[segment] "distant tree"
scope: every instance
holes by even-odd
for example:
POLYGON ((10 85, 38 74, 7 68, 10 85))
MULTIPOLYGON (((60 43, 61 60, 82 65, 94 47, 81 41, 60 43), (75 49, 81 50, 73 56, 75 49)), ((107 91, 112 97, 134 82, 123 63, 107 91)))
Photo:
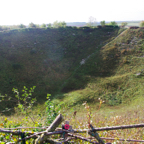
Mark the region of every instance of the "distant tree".
POLYGON ((87 26, 91 27, 96 26, 96 18, 95 18, 91 16, 90 15, 89 20, 87 24, 87 26))
POLYGON ((19 28, 25 28, 27 27, 23 24, 18 25, 19 28))
POLYGON ((129 23, 125 22, 122 22, 121 25, 123 27, 124 27, 129 23))
POLYGON ((108 25, 117 26, 119 25, 114 21, 111 21, 108 25))
POLYGON ((36 28, 40 28, 40 25, 38 24, 36 24, 36 28))
POLYGON ((66 23, 64 21, 62 22, 55 21, 53 24, 53 27, 56 28, 62 27, 66 27, 66 23))
POLYGON ((144 21, 141 21, 140 23, 140 27, 144 27, 144 21))
POLYGON ((35 24, 31 22, 29 25, 29 28, 36 28, 37 27, 36 24, 35 24))
POLYGON ((46 28, 46 24, 42 24, 41 27, 42 28, 46 28))
POLYGON ((62 27, 66 27, 66 22, 64 21, 60 22, 59 21, 59 26, 62 27))
POLYGON ((0 31, 4 30, 3 29, 1 25, 0 27, 0 31))
POLYGON ((50 23, 46 25, 48 26, 46 27, 51 28, 52 26, 52 24, 50 23))
POLYGON ((101 26, 105 26, 105 21, 102 21, 100 22, 101 26))

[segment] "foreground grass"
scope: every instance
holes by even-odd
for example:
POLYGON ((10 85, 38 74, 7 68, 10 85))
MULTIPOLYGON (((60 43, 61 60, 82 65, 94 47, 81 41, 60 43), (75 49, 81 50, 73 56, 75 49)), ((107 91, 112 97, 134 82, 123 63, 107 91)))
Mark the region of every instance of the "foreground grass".
MULTIPOLYGON (((144 114, 143 116, 144 108, 143 102, 144 98, 142 96, 140 99, 136 99, 132 101, 129 105, 125 104, 117 105, 119 106, 112 106, 112 107, 104 105, 103 103, 100 110, 98 110, 98 105, 90 105, 91 113, 92 113, 91 118, 91 123, 95 128, 98 127, 116 126, 121 125, 127 125, 144 123, 144 114)), ((5 127, 9 128, 14 127, 21 127, 19 126, 28 127, 36 127, 47 126, 45 125, 46 115, 43 106, 39 106, 39 109, 37 106, 37 110, 31 112, 31 116, 35 122, 34 124, 33 122, 30 118, 23 115, 15 115, 7 117, 3 116, 1 116, 0 121, 1 124, 5 125, 0 127, 5 127), (41 114, 41 116, 39 115, 37 114, 41 114)), ((88 126, 87 111, 82 104, 79 108, 77 107, 72 109, 70 108, 66 110, 61 110, 62 115, 63 115, 65 120, 69 120, 70 121, 70 125, 72 125, 73 129, 88 129, 88 126), (74 111, 78 111, 75 117, 73 117, 73 115, 74 111)), ((106 137, 118 139, 119 138, 125 139, 129 139, 144 140, 144 133, 143 128, 133 128, 135 129, 120 130, 110 131, 106 131, 98 132, 101 137, 106 137)), ((38 131, 38 129, 26 129, 28 132, 28 130, 33 131, 38 131)), ((88 137, 90 137, 86 134, 82 134, 83 136, 88 137)), ((114 142, 114 141, 107 140, 104 142, 114 142)), ((120 143, 116 139, 115 142, 120 143)), ((85 143, 80 141, 79 141, 79 143, 85 143)), ((128 142, 124 142, 122 143, 126 143, 128 142)), ((14 138, 17 139, 17 137, 14 138)), ((1 136, 2 138, 2 133, 1 136)))

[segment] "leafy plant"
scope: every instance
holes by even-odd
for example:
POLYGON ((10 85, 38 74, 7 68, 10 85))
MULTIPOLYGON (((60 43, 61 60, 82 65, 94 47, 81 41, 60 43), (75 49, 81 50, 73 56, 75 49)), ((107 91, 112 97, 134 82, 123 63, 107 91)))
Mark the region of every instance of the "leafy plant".
POLYGON ((140 27, 144 27, 144 21, 141 21, 140 23, 140 27))
MULTIPOLYGON (((33 105, 36 101, 36 98, 32 98, 32 93, 33 93, 36 86, 31 87, 28 91, 28 87, 27 89, 25 85, 22 91, 24 93, 20 96, 18 89, 14 88, 11 90, 16 94, 15 97, 13 97, 6 95, 4 96, 0 94, 1 100, 0 98, 0 102, 6 101, 10 101, 13 102, 13 100, 16 104, 16 106, 14 108, 15 110, 20 112, 21 113, 29 116, 33 122, 34 122, 34 121, 29 114, 29 110, 31 109, 33 105)), ((12 109, 4 108, 6 109, 2 112, 5 112, 10 110, 12 109)))
POLYGON ((117 23, 114 21, 113 21, 108 24, 108 25, 117 26, 117 23))
POLYGON ((122 22, 121 25, 123 27, 124 27, 129 23, 125 22, 122 22))
POLYGON ((101 26, 105 26, 105 21, 102 21, 100 22, 101 26))
POLYGON ((36 24, 35 24, 31 22, 29 25, 30 28, 36 28, 37 27, 36 24))
POLYGON ((28 87, 27 89, 25 85, 22 91, 23 93, 20 97, 18 90, 19 89, 13 88, 12 91, 16 94, 15 97, 18 101, 18 103, 16 109, 19 109, 22 113, 27 114, 27 111, 32 108, 33 104, 36 102, 36 98, 31 98, 32 94, 32 91, 33 93, 36 86, 34 86, 28 90, 28 87))
POLYGON ((56 109, 55 106, 54 101, 53 103, 50 99, 51 94, 47 94, 47 101, 45 102, 46 110, 46 125, 47 125, 51 123, 52 123, 52 122, 58 114, 58 113, 60 109, 61 108, 56 109))

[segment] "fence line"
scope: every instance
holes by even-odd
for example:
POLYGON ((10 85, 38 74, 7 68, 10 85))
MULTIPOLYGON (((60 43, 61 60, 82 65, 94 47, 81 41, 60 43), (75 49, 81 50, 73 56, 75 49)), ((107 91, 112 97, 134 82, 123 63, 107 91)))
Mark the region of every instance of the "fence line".
POLYGON ((120 130, 134 128, 140 128, 144 127, 144 123, 140 124, 128 125, 117 126, 107 127, 95 128, 90 124, 91 129, 86 129, 82 130, 76 129, 72 130, 74 129, 57 128, 60 123, 62 122, 63 118, 61 114, 59 115, 58 115, 51 125, 48 127, 42 127, 44 128, 36 127, 23 127, 11 128, 8 130, 9 128, 0 128, 0 132, 3 133, 11 133, 14 135, 19 135, 26 134, 27 136, 22 138, 18 140, 18 142, 22 141, 25 144, 24 142, 29 139, 32 138, 36 139, 35 142, 35 144, 41 143, 40 144, 44 141, 48 142, 52 144, 60 144, 65 143, 72 139, 77 138, 87 142, 96 144, 98 143, 92 140, 94 139, 90 138, 86 138, 82 136, 73 134, 76 133, 83 133, 88 132, 88 134, 96 139, 100 144, 104 144, 104 141, 103 143, 102 139, 111 140, 127 141, 134 142, 144 142, 144 140, 139 140, 115 138, 111 138, 99 137, 97 131, 103 131, 116 130, 120 130), (54 140, 49 138, 49 136, 54 135, 56 134, 60 134, 63 135, 63 141, 59 142, 59 140, 54 140), (41 129, 45 129, 45 131, 38 132, 34 132, 28 131, 21 132, 20 129, 28 129, 28 128, 41 129), (12 129, 18 129, 20 130, 14 130, 12 129), (68 137, 69 136, 71 137, 68 137))

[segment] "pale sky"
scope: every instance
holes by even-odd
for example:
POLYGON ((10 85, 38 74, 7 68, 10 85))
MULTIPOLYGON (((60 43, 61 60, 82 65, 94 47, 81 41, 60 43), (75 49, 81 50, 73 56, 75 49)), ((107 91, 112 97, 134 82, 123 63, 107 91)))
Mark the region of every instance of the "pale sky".
POLYGON ((31 22, 35 23, 36 24, 48 23, 52 23, 57 20, 59 21, 72 22, 88 22, 89 17, 92 16, 96 18, 96 21, 103 21, 101 20, 110 21, 123 21, 140 20, 144 20, 144 0, 0 0, 0 25, 12 25, 23 24, 27 25, 31 22))

